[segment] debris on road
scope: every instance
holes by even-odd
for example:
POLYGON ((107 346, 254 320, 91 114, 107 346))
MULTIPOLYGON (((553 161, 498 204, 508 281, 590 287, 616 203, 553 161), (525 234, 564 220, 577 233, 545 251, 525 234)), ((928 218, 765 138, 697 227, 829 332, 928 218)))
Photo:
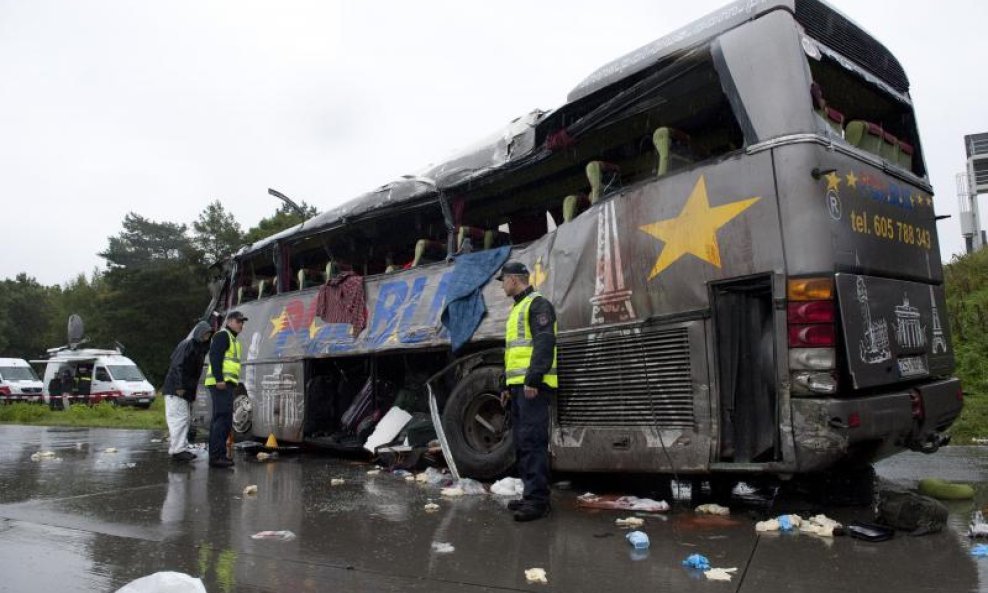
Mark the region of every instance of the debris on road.
POLYGON ((266 540, 289 541, 296 539, 296 535, 292 531, 286 530, 280 530, 278 531, 263 531, 253 534, 250 538, 257 540, 266 540))
POLYGON ((619 518, 615 520, 615 524, 620 527, 638 527, 642 526, 645 522, 644 518, 636 517, 628 517, 624 518, 619 518))
POLYGON ((243 494, 245 497, 248 496, 256 495, 258 491, 257 485, 249 485, 244 488, 243 494))
POLYGON ((330 485, 333 486, 339 486, 344 484, 345 480, 342 478, 332 478, 330 481, 330 485))
POLYGON ((44 460, 60 460, 53 451, 40 451, 42 452, 37 452, 31 455, 31 461, 38 462, 44 460))
POLYGON ((457 487, 449 487, 447 488, 443 488, 441 492, 441 496, 454 497, 463 496, 465 493, 461 488, 457 487))
POLYGON ((427 512, 435 512, 439 510, 440 506, 438 504, 431 502, 429 502, 424 505, 424 510, 427 512))
POLYGON ((445 542, 432 542, 431 549, 435 552, 441 554, 447 554, 455 552, 455 547, 449 543, 445 542))
POLYGON ((763 521, 757 522, 755 527, 756 532, 772 532, 779 531, 788 532, 799 528, 802 523, 802 518, 798 515, 781 515, 775 518, 763 521))
POLYGON ((525 576, 527 583, 548 584, 547 574, 544 568, 531 568, 524 571, 525 576))
POLYGON ((118 449, 113 447, 109 447, 104 450, 104 453, 117 453, 118 451, 118 449))
POLYGON ((877 515, 879 522, 892 528, 910 532, 914 536, 936 533, 940 531, 945 527, 949 512, 946 506, 937 500, 914 492, 889 488, 879 492, 879 502, 877 506, 877 515))
POLYGON ((809 518, 801 524, 799 528, 801 532, 826 537, 832 537, 842 533, 842 524, 830 518, 823 514, 819 514, 809 518))
POLYGON ((976 557, 984 557, 988 556, 988 544, 978 544, 971 549, 971 554, 976 557))
POLYGON ((516 496, 524 494, 524 487, 523 483, 519 478, 509 477, 505 477, 491 485, 490 492, 495 495, 504 496, 516 496))
POLYGON ((374 469, 366 471, 368 472, 365 473, 370 476, 377 475, 381 473, 381 469, 374 469))
POLYGON ((644 550, 649 548, 650 542, 647 534, 641 531, 636 531, 628 532, 625 536, 628 542, 637 550, 644 550))
POLYGON ((879 542, 891 539, 894 535, 894 529, 890 527, 864 522, 853 522, 847 526, 847 533, 853 538, 871 542, 879 542))
POLYGON ((692 569, 709 570, 710 566, 709 560, 703 555, 694 553, 688 556, 682 563, 684 567, 692 569))
POLYGON ((617 510, 647 512, 664 512, 670 509, 669 504, 665 501, 658 501, 651 499, 632 496, 623 496, 607 495, 597 496, 595 495, 587 496, 588 493, 577 498, 578 506, 585 508, 612 510, 617 510))
POLYGON ((733 574, 739 570, 735 567, 730 568, 711 568, 703 572, 707 580, 730 582, 733 574))
POLYGON ((919 480, 918 489, 919 493, 928 496, 941 500, 968 500, 973 498, 975 493, 973 487, 969 484, 949 482, 945 480, 937 478, 927 478, 919 480))
POLYGON ((278 458, 278 453, 270 453, 262 451, 257 453, 256 458, 259 461, 263 461, 274 460, 278 458))
POLYGON ((170 571, 161 571, 132 581, 117 590, 116 593, 206 593, 206 588, 200 579, 183 573, 170 571))
POLYGON ((730 515, 730 509, 715 503, 711 503, 707 504, 701 504, 695 508, 695 513, 700 514, 704 514, 725 516, 730 515))
POLYGON ((982 537, 988 537, 988 524, 985 520, 981 510, 977 510, 972 515, 972 519, 969 528, 968 536, 973 538, 982 537))

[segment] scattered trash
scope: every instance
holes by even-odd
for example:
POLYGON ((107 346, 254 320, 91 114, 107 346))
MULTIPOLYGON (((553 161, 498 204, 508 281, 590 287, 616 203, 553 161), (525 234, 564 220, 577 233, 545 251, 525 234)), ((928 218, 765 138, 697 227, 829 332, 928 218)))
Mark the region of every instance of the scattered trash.
POLYGON ((161 443, 162 441, 162 439, 158 438, 154 438, 149 441, 152 443, 161 443))
POLYGON ((823 514, 818 514, 810 518, 802 523, 799 528, 801 533, 808 533, 824 537, 832 537, 836 535, 842 534, 842 524, 830 518, 823 514))
POLYGON ((201 580, 183 573, 168 571, 163 571, 133 580, 116 591, 116 593, 206 593, 206 589, 201 580))
POLYGON ((367 471, 366 474, 370 476, 375 475, 377 475, 381 473, 381 469, 373 469, 367 471))
POLYGON ((486 490, 483 485, 479 482, 470 478, 462 478, 456 482, 453 486, 461 490, 464 495, 478 495, 485 494, 486 490))
POLYGON ((456 487, 450 487, 441 489, 441 496, 454 497, 463 496, 465 493, 462 488, 456 487))
POLYGON ((597 496, 588 493, 578 498, 578 506, 587 508, 648 512, 664 512, 669 510, 669 504, 664 501, 656 501, 652 499, 644 498, 640 498, 633 496, 622 496, 618 497, 610 495, 597 496))
POLYGON ((988 537, 988 523, 986 523, 981 510, 973 512, 971 523, 970 523, 968 535, 973 538, 982 537, 988 537))
POLYGON ((412 476, 412 473, 404 469, 397 469, 392 472, 394 476, 399 477, 405 477, 412 476))
POLYGON ((756 532, 768 532, 779 531, 788 532, 793 530, 799 528, 802 523, 802 518, 797 515, 781 515, 775 518, 763 521, 757 522, 755 526, 756 532))
POLYGON ((405 481, 410 482, 411 482, 415 481, 415 476, 410 474, 411 475, 407 475, 404 477, 405 481))
POLYGON ((735 566, 731 568, 713 568, 704 571, 705 577, 709 580, 730 582, 733 574, 738 570, 735 566))
POLYGON ((690 554, 682 563, 682 565, 687 568, 703 570, 705 571, 710 569, 710 564, 708 559, 704 556, 700 554, 690 554))
POLYGON ((936 533, 942 530, 946 524, 949 512, 945 505, 933 498, 912 492, 890 488, 880 492, 877 510, 879 522, 899 530, 907 531, 914 536, 936 533))
POLYGON ((559 490, 569 490, 572 486, 572 482, 568 480, 560 481, 553 484, 553 487, 559 490))
POLYGON ((600 497, 591 492, 587 492, 577 497, 577 500, 581 502, 590 503, 596 502, 600 500, 600 497))
POLYGON ((116 453, 118 452, 117 448, 111 447, 104 449, 104 453, 116 453))
POLYGON ((37 462, 43 460, 54 460, 58 459, 54 451, 43 451, 41 452, 37 452, 31 455, 31 461, 37 462))
POLYGON ((920 479, 918 485, 918 490, 921 494, 942 500, 968 500, 973 498, 975 493, 973 487, 968 484, 947 482, 946 480, 935 478, 920 479))
POLYGON ((438 504, 431 502, 428 503, 424 505, 424 510, 427 512, 435 512, 437 511, 441 508, 438 504))
POLYGON ((296 539, 296 535, 292 531, 286 530, 281 530, 279 531, 262 531, 254 534, 250 538, 257 540, 266 540, 289 541, 296 539))
POLYGON ((526 581, 529 583, 548 584, 547 575, 545 570, 541 568, 532 568, 524 570, 526 581))
POLYGON ((649 538, 645 532, 635 530, 630 532, 625 536, 627 540, 635 549, 640 550, 648 549, 650 545, 649 538))
POLYGON ((622 527, 638 527, 642 526, 645 522, 644 518, 636 517, 628 517, 624 518, 619 518, 615 520, 615 525, 622 527))
POLYGON ((278 458, 278 454, 276 452, 270 453, 261 451, 257 453, 256 457, 258 461, 263 461, 274 460, 278 458))
POLYGON ((737 483, 732 490, 732 495, 741 497, 755 495, 758 491, 757 489, 742 481, 737 483))
POLYGON ((971 554, 976 557, 984 557, 988 556, 988 544, 976 544, 971 550, 971 554))
POLYGON ((695 509, 696 514, 705 514, 726 516, 730 514, 730 508, 713 503, 699 505, 695 509))
POLYGON ((491 485, 490 492, 495 495, 506 496, 516 496, 524 494, 524 487, 523 483, 519 478, 505 477, 491 485))
POLYGON ((445 542, 432 542, 431 549, 435 552, 441 554, 446 554, 453 553, 455 550, 454 546, 449 543, 445 542))
POLYGON ((434 467, 429 467, 424 471, 415 476, 416 481, 433 485, 437 485, 446 480, 447 476, 440 470, 434 467))
POLYGON ((886 541, 894 536, 894 529, 886 526, 863 522, 855 522, 847 525, 847 532, 851 537, 865 541, 874 542, 886 541))
POLYGON ((244 488, 243 495, 246 496, 256 495, 258 491, 257 485, 249 485, 244 488))
POLYGON ((385 445, 392 442, 397 436, 403 427, 411 421, 412 415, 399 407, 395 406, 390 409, 377 423, 372 433, 365 442, 364 447, 369 452, 374 453, 377 447, 385 445))
POLYGON ((345 480, 342 478, 332 478, 330 482, 331 487, 332 486, 339 486, 344 484, 345 480))

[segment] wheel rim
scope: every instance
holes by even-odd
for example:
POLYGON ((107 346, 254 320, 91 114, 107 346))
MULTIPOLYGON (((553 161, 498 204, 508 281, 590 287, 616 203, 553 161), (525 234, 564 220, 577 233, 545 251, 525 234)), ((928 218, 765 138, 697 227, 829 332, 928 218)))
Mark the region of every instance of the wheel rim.
POLYGON ((499 395, 492 393, 482 393, 475 397, 466 408, 462 425, 466 444, 477 452, 486 453, 492 452, 504 443, 508 435, 506 410, 501 406, 499 395))
POLYGON ((251 405, 249 396, 245 395, 240 395, 234 400, 233 425, 235 432, 241 433, 245 433, 249 431, 251 427, 251 405))

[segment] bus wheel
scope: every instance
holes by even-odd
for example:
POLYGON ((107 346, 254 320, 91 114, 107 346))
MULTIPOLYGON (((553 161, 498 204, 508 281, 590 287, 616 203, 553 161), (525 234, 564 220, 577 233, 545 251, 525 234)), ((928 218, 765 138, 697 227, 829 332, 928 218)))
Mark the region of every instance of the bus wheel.
POLYGON ((249 396, 245 393, 241 393, 235 397, 233 405, 233 429, 237 440, 250 436, 252 424, 252 406, 249 396))
POLYGON ((471 371, 458 382, 449 397, 443 411, 442 425, 460 475, 480 480, 493 479, 506 473, 515 463, 514 444, 506 410, 500 404, 499 385, 502 369, 492 366, 482 366, 471 371))

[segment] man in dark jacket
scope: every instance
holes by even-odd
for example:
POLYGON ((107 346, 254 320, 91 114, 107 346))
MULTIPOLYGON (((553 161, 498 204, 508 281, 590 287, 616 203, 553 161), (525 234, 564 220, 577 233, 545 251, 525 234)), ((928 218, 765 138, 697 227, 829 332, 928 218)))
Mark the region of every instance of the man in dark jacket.
POLYGON ((170 364, 162 390, 165 396, 166 419, 170 432, 169 453, 174 461, 187 462, 197 457, 189 450, 188 435, 191 417, 191 405, 195 399, 198 382, 204 359, 209 347, 212 330, 207 322, 200 320, 185 339, 178 344, 171 355, 170 364))

